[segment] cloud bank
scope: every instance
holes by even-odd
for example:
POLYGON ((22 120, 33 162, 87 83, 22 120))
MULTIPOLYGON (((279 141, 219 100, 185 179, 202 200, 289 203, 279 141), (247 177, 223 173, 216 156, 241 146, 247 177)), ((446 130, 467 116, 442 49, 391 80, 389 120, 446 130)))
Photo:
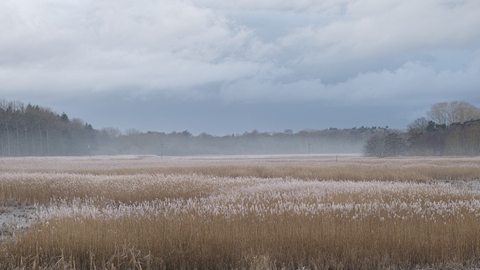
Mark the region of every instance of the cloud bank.
POLYGON ((436 101, 465 100, 480 106, 479 90, 480 78, 480 2, 476 0, 397 0, 389 1, 367 0, 316 1, 310 0, 289 1, 281 0, 254 1, 184 0, 93 1, 55 0, 21 1, 8 0, 0 2, 0 90, 4 96, 27 95, 51 95, 60 97, 85 96, 120 93, 134 99, 145 99, 157 95, 201 101, 213 99, 228 103, 317 102, 339 106, 378 104, 429 106, 436 101))

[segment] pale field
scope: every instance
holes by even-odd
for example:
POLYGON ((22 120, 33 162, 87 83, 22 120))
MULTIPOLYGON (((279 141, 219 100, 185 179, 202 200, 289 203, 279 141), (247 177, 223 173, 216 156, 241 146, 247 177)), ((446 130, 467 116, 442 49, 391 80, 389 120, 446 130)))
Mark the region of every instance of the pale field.
POLYGON ((412 158, 380 159, 366 158, 356 155, 313 155, 309 156, 245 156, 170 158, 147 156, 24 158, 0 158, 0 199, 5 209, 35 208, 29 228, 10 232, 5 236, 0 248, 0 269, 271 269, 354 269, 471 268, 480 266, 480 158, 412 158))
POLYGON ((441 180, 475 180, 480 179, 480 158, 443 157, 429 158, 389 158, 383 159, 363 158, 359 155, 332 155, 292 156, 286 155, 284 156, 230 156, 172 157, 161 159, 156 156, 111 156, 77 157, 54 157, 0 158, 0 172, 24 172, 90 174, 112 175, 173 173, 188 174, 192 173, 208 175, 236 177, 243 176, 255 176, 264 178, 273 177, 291 177, 306 180, 341 180, 364 181, 372 180, 387 181, 418 181, 441 180))

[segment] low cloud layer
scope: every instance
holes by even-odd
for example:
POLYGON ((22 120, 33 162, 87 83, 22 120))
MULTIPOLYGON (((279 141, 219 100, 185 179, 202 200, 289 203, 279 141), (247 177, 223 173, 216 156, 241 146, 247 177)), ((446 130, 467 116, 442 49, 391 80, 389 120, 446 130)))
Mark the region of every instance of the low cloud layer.
POLYGON ((435 102, 457 100, 464 100, 479 106, 480 62, 480 2, 476 0, 432 0, 356 1, 352 0, 332 1, 248 1, 222 1, 218 0, 176 1, 141 0, 137 1, 73 1, 55 0, 21 1, 8 0, 0 2, 0 91, 5 98, 16 99, 31 97, 33 102, 56 99, 56 103, 76 97, 99 98, 117 93, 139 107, 142 101, 157 97, 181 99, 198 102, 218 101, 224 104, 264 104, 292 102, 296 104, 315 101, 332 106, 368 106, 372 104, 413 106, 419 110, 425 109, 435 102))

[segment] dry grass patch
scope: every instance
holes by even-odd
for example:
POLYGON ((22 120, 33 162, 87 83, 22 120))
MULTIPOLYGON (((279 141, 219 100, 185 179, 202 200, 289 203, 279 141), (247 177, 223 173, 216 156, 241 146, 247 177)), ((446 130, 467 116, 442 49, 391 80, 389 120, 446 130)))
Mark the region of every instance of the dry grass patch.
POLYGON ((141 160, 135 157, 118 159, 98 158, 18 158, 0 159, 0 172, 49 173, 58 173, 108 175, 168 174, 196 174, 223 177, 244 177, 283 178, 287 177, 306 180, 396 181, 410 181, 425 182, 433 180, 464 180, 468 181, 480 179, 480 158, 408 158, 386 159, 361 158, 349 156, 337 158, 336 156, 316 156, 309 158, 276 158, 272 157, 243 159, 232 158, 218 159, 187 159, 163 160, 154 158, 141 160))
POLYGON ((425 182, 433 180, 464 180, 468 181, 480 179, 480 158, 430 158, 364 159, 349 156, 337 159, 336 156, 321 156, 306 159, 290 158, 233 159, 235 158, 201 160, 197 159, 178 159, 174 160, 123 158, 118 160, 103 158, 20 158, 0 159, 0 172, 23 173, 67 173, 72 174, 115 175, 162 174, 195 174, 222 177, 232 177, 293 178, 307 180, 394 181, 410 181, 425 182))

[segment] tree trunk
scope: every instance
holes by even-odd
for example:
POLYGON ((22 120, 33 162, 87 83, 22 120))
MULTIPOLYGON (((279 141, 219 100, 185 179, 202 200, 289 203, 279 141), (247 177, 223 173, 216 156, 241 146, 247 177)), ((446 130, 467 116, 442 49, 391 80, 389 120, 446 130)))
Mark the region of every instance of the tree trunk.
POLYGON ((32 155, 34 155, 35 157, 36 153, 36 152, 34 140, 34 136, 33 131, 31 135, 32 141, 32 155))
POLYGON ((46 132, 46 155, 48 156, 50 154, 49 147, 49 130, 47 127, 46 132))
POLYGON ((8 124, 6 124, 7 136, 7 144, 8 154, 9 158, 11 156, 10 145, 9 131, 8 124))
POLYGON ((17 121, 16 136, 17 136, 16 140, 17 138, 17 156, 20 156, 20 152, 19 139, 19 125, 17 121))
POLYGON ((28 125, 24 124, 25 138, 25 156, 28 156, 28 139, 27 126, 28 125))
POLYGON ((39 130, 40 146, 40 156, 43 156, 43 144, 42 139, 41 128, 39 124, 39 130))

